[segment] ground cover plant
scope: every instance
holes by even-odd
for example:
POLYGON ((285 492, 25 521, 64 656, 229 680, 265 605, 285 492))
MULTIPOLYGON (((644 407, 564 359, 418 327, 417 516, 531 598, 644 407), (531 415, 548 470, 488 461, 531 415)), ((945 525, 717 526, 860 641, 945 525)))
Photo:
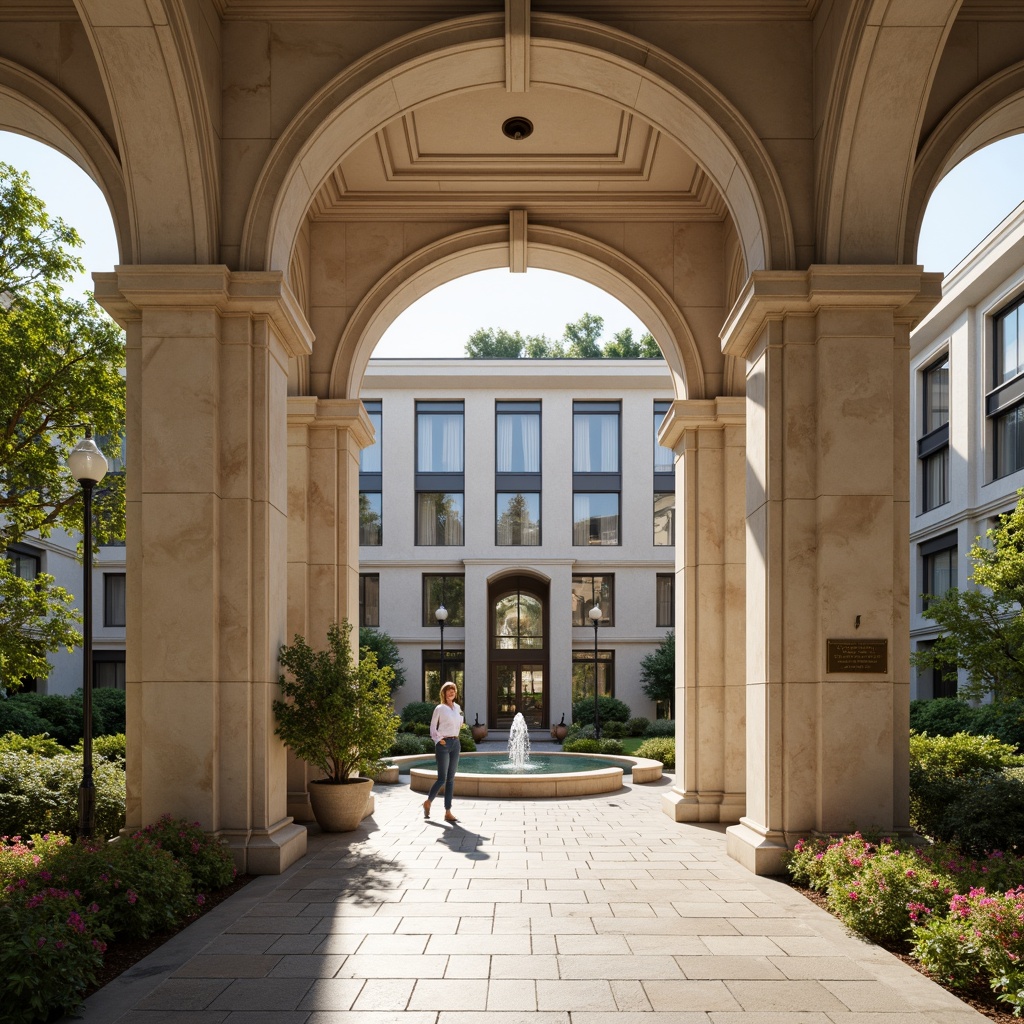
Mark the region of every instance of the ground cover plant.
POLYGON ((0 1003, 4 1008, 4 1020, 17 1024, 33 1024, 51 1019, 55 1014, 74 1012, 100 970, 110 941, 143 939, 179 926, 198 914, 210 894, 231 884, 237 874, 226 847, 197 824, 167 817, 113 843, 97 840, 73 843, 66 835, 47 833, 26 839, 19 835, 0 838, 0 1003))

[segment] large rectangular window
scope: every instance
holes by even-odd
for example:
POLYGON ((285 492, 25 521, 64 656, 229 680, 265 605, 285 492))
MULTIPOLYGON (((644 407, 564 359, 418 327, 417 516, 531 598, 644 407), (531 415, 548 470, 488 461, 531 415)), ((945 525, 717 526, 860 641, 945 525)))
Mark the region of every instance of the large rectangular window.
POLYGON ((921 471, 921 509, 926 512, 949 502, 949 354, 945 354, 922 372, 922 433, 918 442, 918 454, 921 471))
POLYGON ((1024 300, 1017 300, 993 317, 993 387, 986 397, 986 413, 991 423, 991 436, 993 453, 992 470, 994 478, 1001 478, 1024 469, 1024 300))
MULTIPOLYGON (((572 655, 572 696, 573 702, 587 697, 594 698, 594 650, 590 650, 573 650, 572 655)), ((614 651, 599 649, 597 653, 597 685, 599 696, 615 697, 614 651)), ((590 724, 589 720, 582 724, 590 724)))
POLYGON ((422 578, 422 614, 421 625, 425 627, 437 627, 436 610, 443 605, 449 613, 445 622, 446 627, 454 626, 461 627, 465 625, 464 611, 465 605, 464 593, 465 577, 460 574, 424 574, 422 578))
POLYGON ((496 402, 496 434, 495 471, 499 474, 540 474, 540 433, 541 427, 539 402, 496 402))
POLYGON ((674 493, 656 493, 654 494, 653 515, 653 523, 654 527, 653 542, 655 546, 673 546, 675 542, 674 525, 675 499, 674 493))
POLYGON ((463 493, 447 492, 421 492, 416 494, 416 543, 420 546, 460 546, 464 544, 464 497, 463 493))
POLYGON ((997 478, 1005 477, 1024 468, 1024 403, 1020 403, 993 418, 994 474, 997 478))
POLYGON ((41 572, 42 564, 41 555, 34 550, 17 547, 9 547, 6 552, 6 556, 10 565, 13 575, 21 579, 28 581, 36 579, 41 572))
MULTIPOLYGON (((918 669, 919 691, 917 696, 921 699, 951 697, 956 697, 958 689, 957 671, 947 666, 918 669), (930 689, 930 696, 920 691, 930 689)), ((918 650, 928 650, 934 645, 934 641, 922 641, 917 644, 918 650)))
POLYGON ((620 473, 619 445, 619 429, 620 407, 618 402, 575 402, 573 417, 573 473, 620 473))
POLYGON ((379 627, 380 623, 379 610, 379 596, 380 578, 378 573, 359 574, 359 626, 364 627, 379 627))
POLYGON ((922 584, 924 588, 922 609, 926 611, 929 604, 929 598, 938 598, 944 596, 949 589, 957 587, 957 564, 958 552, 956 531, 951 532, 919 545, 919 552, 922 559, 922 584))
POLYGON ((656 401, 654 405, 653 428, 654 458, 654 473, 674 473, 674 455, 672 449, 661 446, 658 442, 658 434, 664 418, 670 407, 671 403, 666 401, 656 401))
POLYGON ((599 626, 614 626, 614 598, 615 590, 613 573, 604 575, 574 575, 572 579, 572 609, 571 620, 573 626, 593 626, 592 621, 588 615, 596 600, 602 612, 599 626))
POLYGON ((656 627, 674 627, 674 574, 668 573, 662 574, 658 573, 656 577, 656 627))
POLYGON ((500 546, 540 545, 540 493, 513 493, 498 491, 496 495, 496 536, 495 543, 500 546))
POLYGON ((619 493, 594 493, 576 492, 573 496, 573 546, 604 546, 620 544, 619 504, 620 498, 619 493))
POLYGON ((364 400, 363 405, 375 430, 375 439, 372 445, 360 451, 360 473, 382 473, 382 402, 378 400, 374 401, 364 400))
POLYGON ((994 355, 994 383, 996 387, 1009 381, 1018 376, 1024 369, 1024 300, 1017 300, 1014 304, 1003 310, 994 317, 995 350, 994 355))
POLYGON ((124 627, 126 623, 126 575, 122 573, 104 573, 104 625, 108 627, 124 627))
POLYGON ((380 492, 371 492, 361 491, 359 495, 360 512, 359 535, 359 544, 365 546, 382 546, 382 496, 380 492))
POLYGON ((424 650, 422 654, 422 700, 435 704, 440 702, 440 687, 442 682, 451 681, 456 683, 458 690, 456 701, 465 709, 465 684, 464 651, 460 649, 450 650, 446 648, 444 652, 442 677, 442 663, 440 650, 424 650))
POLYGON ((417 402, 417 473, 464 473, 464 404, 460 402, 417 402))
POLYGON ((107 651, 93 651, 93 667, 92 684, 94 689, 102 689, 106 688, 124 690, 126 686, 126 655, 124 651, 107 651))

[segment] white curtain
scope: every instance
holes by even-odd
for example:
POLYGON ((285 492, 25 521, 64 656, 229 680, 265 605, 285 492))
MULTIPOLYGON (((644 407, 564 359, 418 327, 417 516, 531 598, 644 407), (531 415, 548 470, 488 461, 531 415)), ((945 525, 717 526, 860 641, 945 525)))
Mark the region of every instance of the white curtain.
POLYGON ((496 459, 497 463, 496 472, 513 472, 512 460, 514 429, 515 418, 511 415, 498 415, 497 424, 496 459))
POLYGON ((417 418, 417 449, 418 453, 417 468, 418 472, 428 472, 433 470, 432 461, 433 431, 433 416, 420 413, 417 418))
POLYGON ((524 472, 531 473, 536 473, 540 471, 540 451, 539 447, 540 417, 534 414, 522 415, 519 420, 522 426, 522 435, 524 458, 524 472))
POLYGON ((587 494, 574 494, 574 503, 573 545, 590 545, 591 496, 587 494))
POLYGON ((618 417, 613 415, 601 415, 601 456, 600 465, 596 468, 602 472, 618 472, 618 417))
POLYGON ((590 430, 590 416, 583 414, 575 414, 573 424, 573 472, 592 472, 591 459, 590 430))
POLYGON ((463 416, 459 414, 447 414, 444 418, 444 422, 442 439, 443 445, 440 472, 463 472, 463 416))

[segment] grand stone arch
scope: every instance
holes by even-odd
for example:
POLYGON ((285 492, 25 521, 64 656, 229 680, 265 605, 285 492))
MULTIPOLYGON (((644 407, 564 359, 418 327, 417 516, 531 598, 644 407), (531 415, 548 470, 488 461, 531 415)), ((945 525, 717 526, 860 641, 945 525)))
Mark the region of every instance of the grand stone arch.
MULTIPOLYGON (((764 146, 727 99, 684 64, 629 36, 558 16, 534 16, 529 42, 530 81, 606 98, 639 115, 692 152, 721 193, 734 219, 748 269, 789 269, 794 265, 793 236, 784 193, 764 146)), ((303 216, 316 194, 341 157, 365 135, 406 111, 459 91, 501 87, 506 82, 504 22, 501 18, 482 16, 432 28, 372 55, 346 71, 310 100, 279 140, 255 188, 242 239, 242 265, 254 268, 287 268, 303 216)))

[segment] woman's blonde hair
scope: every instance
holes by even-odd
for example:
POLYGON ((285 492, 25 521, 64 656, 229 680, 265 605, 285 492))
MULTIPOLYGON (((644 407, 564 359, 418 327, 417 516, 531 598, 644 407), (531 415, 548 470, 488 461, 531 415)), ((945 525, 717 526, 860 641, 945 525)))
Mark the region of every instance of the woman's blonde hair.
POLYGON ((439 694, 443 698, 444 693, 446 689, 450 688, 455 691, 456 697, 458 694, 458 689, 457 684, 451 681, 447 681, 442 685, 440 689, 439 694))

